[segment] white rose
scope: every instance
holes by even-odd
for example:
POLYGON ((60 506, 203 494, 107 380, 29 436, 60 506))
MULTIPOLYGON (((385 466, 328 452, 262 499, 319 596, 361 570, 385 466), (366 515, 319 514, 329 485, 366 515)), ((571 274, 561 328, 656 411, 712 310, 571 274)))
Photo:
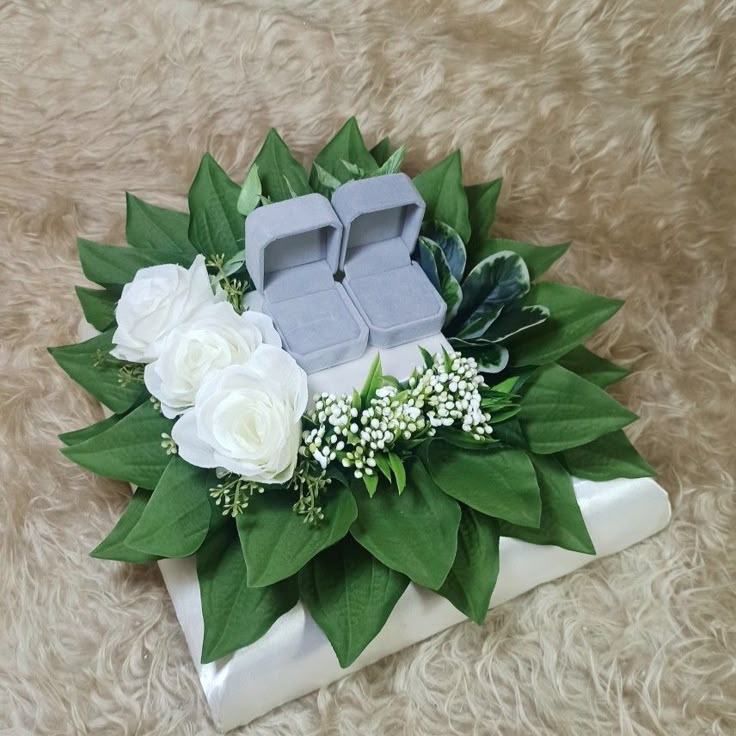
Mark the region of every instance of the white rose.
POLYGON ((162 413, 169 418, 173 418, 193 405, 196 393, 204 382, 211 379, 220 371, 232 365, 245 365, 259 346, 265 343, 281 347, 281 341, 269 316, 256 312, 249 312, 239 315, 228 302, 222 302, 204 307, 188 321, 172 329, 161 342, 158 359, 146 366, 144 374, 145 384, 151 394, 161 402, 162 413))
POLYGON ((180 456, 194 466, 205 468, 221 468, 259 483, 283 483, 292 478, 301 440, 301 418, 307 403, 307 376, 291 356, 280 348, 264 344, 257 348, 246 365, 230 366, 202 385, 196 395, 193 409, 182 416, 173 427, 172 437, 177 444, 180 456))
POLYGON ((189 319, 203 307, 224 300, 224 293, 214 294, 202 255, 198 255, 189 269, 173 264, 158 265, 141 269, 137 272, 132 282, 125 285, 115 311, 118 326, 113 336, 114 348, 110 353, 118 359, 141 363, 150 363, 158 357, 163 340, 173 328, 189 319))

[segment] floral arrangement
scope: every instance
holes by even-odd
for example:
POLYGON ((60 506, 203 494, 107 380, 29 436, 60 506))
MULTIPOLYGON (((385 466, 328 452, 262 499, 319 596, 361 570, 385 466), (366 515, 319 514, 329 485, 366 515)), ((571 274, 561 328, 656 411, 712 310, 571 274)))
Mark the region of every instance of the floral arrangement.
POLYGON ((87 469, 137 486, 117 525, 93 552, 94 557, 138 563, 196 554, 205 627, 202 662, 213 661, 257 640, 300 599, 331 642, 342 667, 352 663, 381 629, 409 581, 437 592, 475 622, 484 620, 498 572, 500 535, 592 554, 594 549, 575 498, 571 476, 597 480, 652 475, 621 429, 637 418, 604 391, 627 372, 581 346, 622 302, 539 279, 569 246, 537 246, 490 236, 501 180, 465 187, 458 152, 413 179, 427 206, 416 258, 448 306, 444 329, 453 350, 418 356, 420 366, 404 382, 384 374, 377 358, 360 392, 308 396, 307 376, 285 349, 269 318, 247 307, 252 285, 245 266, 244 218, 261 205, 317 191, 328 197, 347 180, 400 171, 405 149, 392 150, 386 138, 370 151, 352 118, 317 156, 309 176, 274 130, 270 132, 240 187, 206 154, 189 192, 189 214, 167 210, 127 195, 126 248, 78 240, 83 273, 101 288, 76 288, 85 318, 100 334, 82 343, 50 349, 60 366, 113 413, 101 422, 61 436, 66 456, 87 469))

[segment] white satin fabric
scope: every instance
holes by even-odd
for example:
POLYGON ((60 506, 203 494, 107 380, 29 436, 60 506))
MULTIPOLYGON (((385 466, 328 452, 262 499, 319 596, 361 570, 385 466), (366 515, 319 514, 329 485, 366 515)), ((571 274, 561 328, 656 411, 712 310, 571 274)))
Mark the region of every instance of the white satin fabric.
MULTIPOLYGON (((399 601, 382 631, 350 668, 342 670, 328 641, 301 604, 282 616, 260 640, 214 663, 199 664, 203 635, 203 621, 194 558, 159 561, 160 566, 217 726, 224 731, 246 723, 276 707, 362 668, 390 654, 435 634, 463 620, 464 616, 442 597, 411 584, 399 601)), ((575 493, 599 557, 615 553, 661 530, 670 520, 670 507, 667 494, 654 480, 646 479, 621 479, 602 483, 575 480, 575 493)), ((490 605, 494 607, 542 583, 564 575, 591 562, 595 557, 554 547, 532 545, 515 539, 502 538, 500 548, 500 573, 490 605)))
MULTIPOLYGON (((200 664, 204 628, 195 560, 191 558, 162 560, 159 564, 216 724, 223 731, 243 725, 278 706, 358 670, 390 654, 433 635, 465 619, 463 615, 441 596, 410 584, 382 630, 351 667, 342 670, 327 639, 300 603, 281 617, 260 640, 214 663, 200 664)), ((574 480, 575 493, 599 557, 613 554, 660 531, 668 523, 671 511, 667 493, 651 478, 598 482, 574 480)), ((586 565, 596 557, 547 546, 532 545, 515 539, 502 538, 500 546, 500 574, 490 603, 493 608, 537 586, 586 565)), ((309 376, 310 392, 341 392, 361 387, 377 349, 371 348, 362 358, 309 376)), ((380 351, 385 373, 404 379, 421 357, 415 344, 380 351)), ((417 342, 433 352, 449 346, 441 334, 417 342)), ((78 329, 82 340, 98 333, 84 320, 78 329)))

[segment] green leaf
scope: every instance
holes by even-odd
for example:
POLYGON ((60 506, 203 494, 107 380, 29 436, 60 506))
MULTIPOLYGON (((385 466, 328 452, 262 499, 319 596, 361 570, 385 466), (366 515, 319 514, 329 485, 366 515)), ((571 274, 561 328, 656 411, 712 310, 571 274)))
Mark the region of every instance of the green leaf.
POLYGON ((497 445, 497 441, 491 437, 483 437, 477 440, 471 433, 452 427, 441 427, 437 429, 436 438, 454 446, 475 451, 483 450, 487 451, 490 446, 497 445))
POLYGON ((572 475, 596 481, 603 481, 621 478, 634 478, 655 476, 656 472, 641 456, 631 444, 622 429, 603 436, 587 444, 567 450, 562 453, 563 462, 572 475))
POLYGON ((624 378, 629 375, 630 370, 615 364, 596 355, 583 346, 579 346, 557 359, 558 364, 602 388, 606 387, 624 378))
POLYGON ((210 154, 205 154, 189 191, 188 197, 190 214, 188 237, 198 251, 209 258, 223 256, 226 260, 244 249, 244 221, 237 207, 241 187, 231 180, 210 154))
POLYGON ((262 193, 262 188, 258 170, 258 165, 255 161, 250 168, 247 174, 240 192, 237 203, 237 211, 244 217, 250 214, 257 207, 260 202, 262 193))
POLYGON ((509 360, 509 353, 506 348, 484 339, 479 339, 467 340, 460 338, 450 338, 450 342, 452 346, 466 357, 475 359, 478 364, 478 368, 481 372, 492 373, 497 373, 505 369, 509 360))
POLYGON ((145 393, 145 388, 142 383, 132 382, 124 385, 119 383, 119 368, 124 364, 107 355, 112 348, 112 335, 115 330, 111 329, 84 342, 72 345, 49 348, 49 352, 63 370, 76 382, 116 414, 124 412, 136 403, 145 393), (100 355, 105 355, 104 363, 97 365, 100 355))
POLYGON ((209 489, 217 483, 213 472, 192 466, 177 456, 173 456, 160 479, 140 519, 126 539, 127 545, 145 553, 167 558, 185 557, 195 553, 204 541, 209 529, 211 514, 209 499, 209 489))
POLYGON ((322 550, 334 544, 347 534, 358 513, 357 506, 349 489, 340 483, 333 481, 322 501, 325 517, 317 526, 310 526, 292 510, 294 498, 289 492, 277 489, 266 492, 251 503, 246 513, 239 515, 236 519, 240 542, 248 570, 248 585, 252 587, 267 586, 294 575, 322 550))
POLYGON ((379 176, 400 173, 406 151, 406 147, 402 145, 391 154, 379 167, 376 171, 370 174, 372 176, 379 176))
POLYGON ((504 307, 501 313, 489 326, 483 334, 483 338, 495 342, 500 342, 546 321, 550 315, 549 309, 541 305, 531 305, 522 307, 512 303, 504 307))
POLYGON ((383 139, 370 150, 370 153, 379 167, 383 165, 388 160, 391 155, 391 147, 389 138, 388 136, 383 138, 383 139))
POLYGON ((467 506, 463 506, 461 520, 458 532, 458 546, 456 558, 444 584, 437 592, 451 602, 459 611, 478 624, 482 624, 488 611, 493 590, 495 586, 499 570, 499 528, 497 520, 478 512, 467 506))
POLYGON ((586 444, 604 435, 619 429, 635 420, 637 416, 621 405, 601 389, 560 366, 552 364, 541 368, 524 385, 519 418, 530 447, 536 453, 549 454, 586 444))
POLYGON ((462 182, 462 169, 460 152, 456 151, 433 167, 423 172, 413 179, 414 183, 426 204, 425 221, 439 221, 445 223, 457 231, 464 242, 468 242, 471 232, 468 211, 468 202, 462 182))
POLYGON ((275 130, 271 129, 267 135, 263 145, 255 160, 259 174, 263 192, 274 202, 290 199, 292 195, 292 191, 298 195, 304 195, 312 192, 305 169, 292 155, 287 145, 275 130))
POLYGON ((529 449, 528 442, 521 428, 520 422, 515 418, 495 424, 492 416, 491 422, 493 426, 493 437, 504 445, 516 448, 529 449))
POLYGON ((427 461, 430 472, 437 485, 446 493, 467 505, 484 514, 523 525, 534 526, 539 523, 541 504, 539 491, 533 466, 526 452, 514 448, 492 450, 481 452, 459 448, 440 441, 432 442, 427 455, 427 461))
POLYGON ((332 195, 341 184, 340 180, 335 177, 324 169, 319 164, 315 163, 313 165, 316 172, 317 179, 316 190, 320 193, 331 199, 332 195))
POLYGON ((197 251, 188 239, 189 217, 187 213, 170 210, 149 204, 130 193, 126 193, 126 240, 133 247, 157 251, 161 249, 174 252, 178 252, 194 257, 197 251))
POLYGON ((80 302, 85 319, 89 323, 99 331, 103 331, 109 328, 115 320, 115 309, 118 298, 115 294, 105 290, 92 289, 80 286, 76 286, 75 291, 80 302))
MULTIPOLYGON (((482 242, 486 239, 495 219, 496 207, 502 184, 502 179, 500 178, 489 182, 466 186, 465 191, 468 202, 468 210, 471 227, 470 250, 475 252, 482 242)), ((474 263, 478 262, 484 258, 477 258, 474 263)))
POLYGON ((161 433, 170 433, 174 421, 164 418, 149 402, 145 402, 106 431, 87 440, 63 449, 62 453, 74 462, 102 476, 125 481, 144 488, 154 489, 171 459, 161 446, 161 433))
POLYGON ((550 310, 550 317, 543 331, 522 335, 513 343, 512 356, 512 364, 516 366, 533 365, 541 365, 555 361, 591 336, 599 327, 616 313, 622 305, 623 301, 594 295, 574 287, 545 282, 533 286, 525 300, 526 304, 542 304, 550 310))
POLYGON ((463 299, 455 321, 458 337, 471 338, 481 336, 498 316, 500 307, 525 295, 530 289, 529 273, 523 260, 514 253, 507 251, 490 256, 472 269, 462 284, 463 299))
MULTIPOLYGON (((355 177, 345 166, 342 161, 347 161, 363 170, 367 174, 371 174, 379 167, 366 147, 355 117, 351 117, 315 158, 315 163, 343 183, 355 177)), ((316 169, 313 167, 310 179, 312 186, 316 189, 318 184, 316 169)))
POLYGON ((383 378, 381 361, 379 352, 376 356, 372 364, 360 394, 362 406, 367 406, 374 398, 378 389, 383 385, 383 378))
POLYGON ((189 267, 193 261, 195 254, 185 254, 179 251, 162 248, 155 250, 138 249, 130 247, 105 245, 79 238, 77 242, 83 273, 90 281, 102 285, 125 284, 133 280, 138 270, 151 266, 171 263, 189 267))
POLYGON ((114 414, 96 423, 81 429, 61 434, 59 436, 60 441, 67 446, 78 444, 98 435, 110 428, 119 422, 123 415, 114 414))
POLYGON ((399 495, 403 492, 406 486, 406 473, 403 462, 399 456, 390 451, 388 456, 390 467, 396 481, 397 490, 399 495))
POLYGON ((513 251, 523 258, 528 268, 530 276, 533 281, 539 278, 560 258, 565 254, 570 246, 570 243, 546 246, 540 246, 512 240, 499 238, 493 238, 476 244, 469 254, 471 266, 490 256, 503 251, 513 251))
POLYGON ((463 298, 462 290, 460 285, 451 272, 444 253, 438 245, 427 237, 421 236, 418 242, 418 259, 419 263, 447 305, 445 324, 449 323, 455 316, 463 298), (438 279, 435 284, 434 278, 438 279))
POLYGON ((298 589, 294 578, 267 587, 249 588, 246 583, 246 567, 239 544, 230 524, 208 537, 197 554, 197 569, 204 622, 204 638, 201 659, 202 663, 212 662, 256 641, 268 631, 278 618, 295 606, 298 600, 298 589))
POLYGON ((300 572, 298 579, 300 596, 314 620, 330 641, 340 664, 344 668, 351 665, 381 630, 409 582, 405 576, 385 566, 349 537, 320 554, 305 568, 300 572))
POLYGON ((413 460, 407 464, 407 490, 400 496, 382 482, 378 493, 372 498, 361 492, 354 493, 358 508, 358 517, 351 529, 352 536, 375 557, 392 569, 404 573, 417 584, 433 589, 440 587, 444 581, 455 557, 457 542, 457 530, 460 519, 460 509, 456 502, 441 492, 420 462, 413 460))
POLYGON ((459 234, 448 225, 440 222, 432 222, 422 229, 424 236, 437 245, 443 254, 453 278, 458 282, 462 281, 467 259, 465 246, 459 234))
POLYGON ((532 529, 501 522, 500 530, 502 535, 515 537, 534 544, 554 545, 567 549, 588 554, 595 554, 595 549, 588 532, 577 502, 570 476, 567 472, 553 457, 530 455, 536 472, 542 501, 542 513, 539 528, 532 529))
POLYGON ((151 491, 144 489, 137 489, 131 497, 124 512, 112 530, 107 536, 90 554, 93 558, 141 564, 157 560, 158 557, 143 553, 126 545, 126 538, 140 518, 151 496, 151 491))

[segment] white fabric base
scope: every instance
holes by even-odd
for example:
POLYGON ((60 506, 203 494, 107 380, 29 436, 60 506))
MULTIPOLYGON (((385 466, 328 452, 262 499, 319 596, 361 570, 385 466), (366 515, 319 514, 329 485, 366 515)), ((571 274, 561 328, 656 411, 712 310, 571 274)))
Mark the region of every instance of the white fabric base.
MULTIPOLYGON (((246 723, 278 706, 321 687, 463 620, 464 616, 442 597, 411 584, 398 603, 382 631, 350 668, 343 670, 325 636, 300 604, 279 619, 265 636, 258 641, 217 662, 201 665, 200 658, 203 635, 203 621, 194 558, 160 561, 159 565, 183 630, 214 719, 219 728, 227 730, 246 723)), ((667 494, 654 480, 646 479, 622 479, 601 483, 575 480, 575 491, 591 537, 600 557, 615 553, 661 530, 670 520, 670 507, 667 494)), ((592 561, 595 557, 554 547, 533 545, 514 539, 502 538, 500 572, 491 603, 492 608, 543 583, 566 574, 592 561)))

